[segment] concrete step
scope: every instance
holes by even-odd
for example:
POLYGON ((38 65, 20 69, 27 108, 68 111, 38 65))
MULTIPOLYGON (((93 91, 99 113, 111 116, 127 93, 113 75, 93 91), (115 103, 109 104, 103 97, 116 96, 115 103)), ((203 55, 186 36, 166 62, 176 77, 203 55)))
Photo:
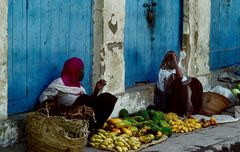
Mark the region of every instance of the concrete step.
POLYGON ((5 147, 21 142, 26 141, 27 134, 26 123, 26 113, 22 114, 20 114, 12 116, 9 116, 8 119, 5 120, 0 122, 0 147, 5 147))

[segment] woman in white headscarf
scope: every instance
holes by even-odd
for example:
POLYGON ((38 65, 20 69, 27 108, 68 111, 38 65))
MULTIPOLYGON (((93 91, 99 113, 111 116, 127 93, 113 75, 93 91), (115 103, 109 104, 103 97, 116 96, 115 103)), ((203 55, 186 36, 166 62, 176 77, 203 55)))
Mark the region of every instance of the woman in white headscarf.
POLYGON ((202 95, 203 89, 201 83, 196 78, 183 76, 183 74, 179 66, 178 67, 178 62, 176 54, 172 51, 168 51, 165 56, 161 64, 159 73, 158 77, 157 88, 155 92, 155 97, 156 97, 154 101, 158 109, 167 112, 173 112, 181 116, 185 115, 190 116, 195 113, 199 112, 202 105, 202 95))

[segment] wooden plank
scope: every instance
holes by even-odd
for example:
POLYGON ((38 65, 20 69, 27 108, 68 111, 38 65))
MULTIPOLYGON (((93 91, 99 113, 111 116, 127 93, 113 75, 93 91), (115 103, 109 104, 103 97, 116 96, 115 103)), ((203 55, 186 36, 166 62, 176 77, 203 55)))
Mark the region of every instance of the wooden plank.
POLYGON ((41 38, 40 35, 40 0, 28 0, 28 25, 27 38, 28 36, 27 45, 27 55, 26 53, 27 59, 27 63, 26 67, 27 71, 27 82, 26 80, 27 86, 27 103, 24 103, 28 105, 27 109, 22 109, 18 111, 25 111, 33 108, 34 104, 38 101, 38 97, 40 93, 39 86, 40 81, 39 76, 41 72, 40 65, 41 65, 40 60, 41 56, 40 43, 41 38))
POLYGON ((237 33, 238 33, 237 36, 237 54, 236 55, 237 59, 237 63, 240 64, 240 11, 239 7, 240 5, 240 1, 239 0, 237 1, 235 0, 235 5, 234 5, 236 13, 235 13, 238 17, 236 29, 237 28, 236 34, 237 33))
MULTIPOLYGON (((8 3, 8 84, 12 84, 13 80, 12 81, 13 66, 12 62, 13 46, 13 0, 9 0, 8 3)), ((8 85, 8 98, 9 102, 14 97, 13 90, 12 92, 13 88, 13 85, 8 85)))
POLYGON ((15 99, 22 98, 27 95, 26 94, 26 90, 21 88, 25 86, 26 74, 25 63, 26 59, 24 55, 24 52, 26 52, 26 42, 25 44, 26 36, 26 12, 24 7, 25 3, 25 0, 14 0, 13 3, 13 20, 12 24, 13 28, 13 38, 13 46, 12 59, 12 63, 14 66, 12 70, 12 82, 14 87, 13 89, 19 90, 17 91, 12 92, 12 95, 10 99, 15 99))
POLYGON ((228 0, 230 1, 221 1, 219 4, 219 25, 219 38, 220 48, 223 49, 231 48, 235 46, 236 44, 236 27, 237 29, 236 21, 237 19, 230 16, 234 16, 238 14, 235 14, 234 5, 234 1, 232 0, 228 0))
POLYGON ((51 65, 54 70, 52 74, 56 77, 59 77, 59 75, 61 71, 62 66, 60 66, 60 64, 63 65, 64 60, 59 60, 60 56, 62 56, 62 49, 61 51, 59 47, 60 45, 60 22, 62 22, 62 18, 60 16, 61 12, 60 12, 59 8, 61 4, 61 0, 59 1, 52 1, 51 6, 51 41, 51 48, 50 53, 51 51, 51 56, 55 58, 54 59, 52 62, 52 65, 51 65))
POLYGON ((240 12, 238 8, 240 2, 232 0, 228 1, 216 0, 217 1, 212 1, 211 10, 211 23, 210 44, 210 68, 213 69, 224 67, 236 64, 240 60, 239 53, 239 40, 240 34, 239 30, 240 24, 238 19, 240 16, 240 12))
POLYGON ((138 81, 147 81, 148 79, 147 77, 147 79, 141 76, 148 73, 150 73, 149 72, 151 68, 151 49, 152 51, 151 44, 151 29, 148 25, 145 14, 146 8, 142 5, 147 1, 143 0, 139 0, 137 7, 138 10, 137 15, 138 13, 137 20, 137 33, 136 38, 137 36, 137 42, 136 67, 136 72, 135 74, 137 78, 138 76, 138 81))
POLYGON ((219 64, 219 51, 217 50, 211 50, 209 58, 210 58, 210 65, 211 69, 214 69, 218 68, 219 64))
MULTIPOLYGON (((41 0, 40 3, 40 34, 39 32, 40 38, 40 52, 41 56, 39 58, 39 69, 43 69, 40 74, 39 72, 39 76, 38 93, 37 91, 38 97, 42 91, 50 84, 50 82, 60 76, 59 70, 56 69, 56 67, 62 68, 63 61, 58 62, 56 59, 60 58, 59 57, 58 55, 53 55, 52 50, 52 39, 56 40, 57 38, 52 36, 52 28, 53 19, 52 21, 53 16, 52 15, 53 5, 51 0, 41 0)), ((61 54, 61 50, 59 50, 59 54, 61 54)), ((37 105, 38 101, 36 101, 37 105)))
POLYGON ((219 12, 219 0, 216 0, 211 2, 211 22, 210 29, 211 27, 210 34, 210 68, 213 69, 218 68, 219 62, 219 44, 219 12))
MULTIPOLYGON (((159 71, 160 65, 165 53, 167 48, 166 45, 166 38, 167 40, 166 31, 166 7, 165 7, 167 2, 158 0, 157 2, 156 9, 156 17, 154 33, 154 38, 155 40, 153 42, 152 59, 152 69, 151 73, 156 77, 156 71, 159 71)), ((153 79, 157 80, 155 79, 157 78, 152 78, 152 82, 153 80, 153 79)))
POLYGON ((39 66, 40 69, 45 69, 40 71, 42 72, 40 73, 39 74, 39 90, 40 92, 44 90, 49 84, 55 78, 60 75, 56 73, 53 73, 55 70, 53 66, 52 67, 52 63, 55 57, 51 57, 51 41, 52 37, 51 34, 52 18, 51 14, 52 8, 51 10, 52 1, 50 0, 41 0, 40 3, 40 22, 41 20, 40 27, 40 52, 41 56, 39 59, 41 64, 39 66))
POLYGON ((136 1, 126 1, 126 8, 125 23, 124 46, 125 70, 125 86, 128 87, 132 86, 135 84, 134 81, 135 76, 134 75, 136 72, 136 66, 133 65, 137 65, 136 63, 137 45, 137 22, 138 11, 136 6, 138 6, 138 0, 134 0, 136 1))
POLYGON ((90 0, 87 4, 85 1, 71 1, 71 6, 70 27, 70 36, 69 53, 69 57, 77 56, 84 60, 85 68, 85 72, 84 79, 82 83, 85 89, 90 93, 91 91, 91 79, 90 79, 92 72, 92 55, 91 51, 92 49, 91 45, 92 35, 91 33, 92 29, 92 20, 91 22, 92 16, 92 12, 91 10, 92 4, 90 0))
POLYGON ((151 78, 151 82, 155 82, 157 79, 157 74, 158 74, 161 62, 164 56, 167 51, 171 50, 176 52, 176 54, 179 54, 180 48, 180 25, 182 21, 180 19, 180 6, 182 1, 178 0, 179 1, 173 0, 169 0, 171 1, 158 1, 156 8, 156 25, 155 32, 153 33, 157 33, 154 36, 155 39, 152 52, 153 52, 152 59, 151 78))
POLYGON ((219 67, 223 67, 232 65, 236 64, 236 49, 228 49, 230 50, 226 49, 228 50, 219 51, 219 67))
POLYGON ((219 28, 219 1, 217 0, 216 1, 212 1, 211 4, 211 23, 210 28, 211 26, 210 36, 210 40, 213 42, 210 45, 211 50, 215 50, 219 49, 219 32, 218 34, 219 28))
POLYGON ((26 97, 26 70, 25 66, 26 62, 26 58, 24 54, 26 53, 26 0, 14 0, 9 2, 10 8, 10 12, 9 16, 11 15, 10 19, 12 19, 10 23, 9 23, 11 27, 11 34, 9 43, 11 43, 10 46, 11 50, 9 53, 10 63, 9 68, 10 66, 9 77, 10 81, 8 82, 12 84, 11 86, 9 86, 8 97, 9 100, 8 105, 8 112, 9 114, 13 114, 16 110, 20 109, 20 105, 26 103, 24 102, 20 102, 18 101, 26 97))
POLYGON ((180 37, 179 33, 181 20, 180 19, 180 0, 168 0, 170 1, 166 1, 165 8, 165 26, 166 44, 166 51, 173 50, 171 51, 176 51, 177 55, 180 50, 180 46, 179 37, 180 37))

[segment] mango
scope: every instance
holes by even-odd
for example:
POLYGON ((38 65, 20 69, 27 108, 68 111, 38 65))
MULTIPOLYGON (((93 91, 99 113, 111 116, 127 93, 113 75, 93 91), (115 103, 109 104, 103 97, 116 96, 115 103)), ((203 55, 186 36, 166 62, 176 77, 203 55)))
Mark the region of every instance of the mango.
POLYGON ((106 123, 114 125, 118 123, 122 122, 122 119, 118 118, 112 118, 106 121, 108 122, 106 123))
POLYGON ((122 128, 122 132, 130 136, 132 136, 132 134, 133 134, 131 130, 126 128, 122 128))

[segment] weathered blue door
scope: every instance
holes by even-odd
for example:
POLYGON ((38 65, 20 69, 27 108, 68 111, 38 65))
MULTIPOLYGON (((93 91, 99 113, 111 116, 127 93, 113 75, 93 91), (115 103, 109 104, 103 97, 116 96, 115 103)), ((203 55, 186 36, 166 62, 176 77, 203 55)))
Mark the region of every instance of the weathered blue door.
POLYGON ((126 15, 124 44, 125 50, 125 66, 126 70, 125 81, 125 86, 130 87, 142 82, 154 82, 157 80, 157 76, 159 69, 161 61, 164 55, 168 50, 172 50, 178 53, 180 49, 180 41, 182 21, 181 19, 182 5, 182 0, 153 0, 155 1, 147 0, 127 0, 126 3, 126 15), (146 18, 147 11, 146 11, 148 7, 144 7, 144 4, 151 4, 151 2, 156 2, 156 6, 154 6, 155 21, 154 26, 150 26, 146 18))
POLYGON ((85 63, 85 76, 83 84, 88 91, 90 90, 91 78, 91 51, 92 1, 90 0, 39 0, 8 0, 8 8, 9 12, 8 25, 9 38, 8 61, 8 77, 9 83, 8 100, 8 113, 11 114, 27 111, 33 108, 34 104, 36 103, 41 92, 52 80, 60 76, 62 66, 65 60, 71 57, 76 56, 82 58, 85 63))
POLYGON ((211 25, 210 46, 210 68, 213 69, 219 68, 240 63, 240 8, 239 10, 240 5, 240 1, 238 0, 214 0, 212 1, 211 2, 211 25))

